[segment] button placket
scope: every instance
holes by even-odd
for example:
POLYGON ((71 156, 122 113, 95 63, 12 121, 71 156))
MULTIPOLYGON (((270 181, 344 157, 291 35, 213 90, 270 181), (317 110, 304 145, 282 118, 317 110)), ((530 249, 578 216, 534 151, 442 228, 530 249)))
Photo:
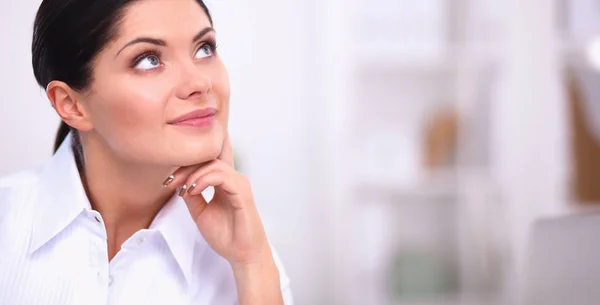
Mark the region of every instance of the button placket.
POLYGON ((90 230, 89 241, 89 264, 95 273, 95 280, 100 289, 98 293, 106 293, 107 284, 109 279, 109 268, 107 252, 108 248, 105 231, 101 215, 97 212, 92 210, 87 210, 87 226, 90 230))
POLYGON ((100 262, 99 264, 95 266, 97 278, 98 283, 102 286, 106 286, 110 278, 110 273, 108 263, 104 262, 100 262))

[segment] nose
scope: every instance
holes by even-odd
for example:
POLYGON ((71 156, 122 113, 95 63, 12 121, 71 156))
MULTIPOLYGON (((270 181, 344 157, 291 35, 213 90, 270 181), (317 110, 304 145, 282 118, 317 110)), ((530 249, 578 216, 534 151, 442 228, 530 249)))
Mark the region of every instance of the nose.
POLYGON ((203 96, 210 92, 212 88, 212 83, 210 78, 206 72, 201 71, 201 69, 192 63, 187 65, 181 69, 181 75, 180 80, 178 86, 176 90, 176 96, 180 99, 184 100, 189 98, 195 95, 199 95, 203 96))

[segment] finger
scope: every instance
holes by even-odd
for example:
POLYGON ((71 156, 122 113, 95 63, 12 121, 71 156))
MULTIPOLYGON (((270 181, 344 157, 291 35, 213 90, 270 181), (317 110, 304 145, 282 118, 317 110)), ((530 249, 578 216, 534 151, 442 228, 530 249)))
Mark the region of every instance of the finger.
POLYGON ((202 194, 194 195, 187 193, 187 187, 183 186, 180 190, 179 194, 184 200, 192 217, 195 219, 201 215, 203 211, 207 208, 208 204, 206 200, 202 194))
POLYGON ((217 159, 221 160, 232 167, 234 167, 234 160, 232 148, 229 135, 228 133, 224 140, 222 149, 220 154, 217 159))
POLYGON ((204 191, 204 189, 197 187, 197 183, 200 178, 210 173, 217 172, 223 172, 224 176, 229 176, 232 169, 228 166, 222 161, 218 160, 214 160, 208 164, 199 168, 193 173, 189 175, 187 179, 185 184, 188 188, 188 192, 192 195, 196 195, 204 191), (196 183, 196 185, 193 184, 196 183))
POLYGON ((207 188, 211 186, 223 191, 229 195, 235 195, 239 193, 239 191, 235 179, 229 174, 225 171, 216 168, 216 169, 203 175, 199 177, 195 181, 191 182, 191 191, 187 193, 193 196, 199 194, 207 188))
POLYGON ((175 172, 165 179, 163 183, 163 187, 166 187, 175 189, 181 187, 187 180, 189 176, 205 164, 199 164, 197 165, 187 166, 178 168, 175 172))

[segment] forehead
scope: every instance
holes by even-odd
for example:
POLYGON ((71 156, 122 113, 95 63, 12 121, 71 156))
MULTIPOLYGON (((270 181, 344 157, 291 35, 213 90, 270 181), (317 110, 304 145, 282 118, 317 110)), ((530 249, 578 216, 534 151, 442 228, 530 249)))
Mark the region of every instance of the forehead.
POLYGON ((196 0, 143 0, 135 2, 125 10, 117 39, 130 39, 142 35, 148 35, 164 37, 165 39, 179 35, 183 35, 188 40, 200 30, 211 26, 208 17, 200 5, 196 0))

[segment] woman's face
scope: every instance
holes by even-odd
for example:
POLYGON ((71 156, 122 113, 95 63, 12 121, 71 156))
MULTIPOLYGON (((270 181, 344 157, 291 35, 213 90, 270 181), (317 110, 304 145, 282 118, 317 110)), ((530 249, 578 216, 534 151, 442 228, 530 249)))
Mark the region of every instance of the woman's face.
POLYGON ((140 163, 171 166, 186 166, 214 159, 219 155, 227 131, 230 91, 227 71, 215 51, 215 34, 204 11, 195 0, 146 0, 134 2, 126 11, 116 38, 95 59, 93 69, 93 81, 84 103, 94 127, 94 131, 120 158, 140 163))

